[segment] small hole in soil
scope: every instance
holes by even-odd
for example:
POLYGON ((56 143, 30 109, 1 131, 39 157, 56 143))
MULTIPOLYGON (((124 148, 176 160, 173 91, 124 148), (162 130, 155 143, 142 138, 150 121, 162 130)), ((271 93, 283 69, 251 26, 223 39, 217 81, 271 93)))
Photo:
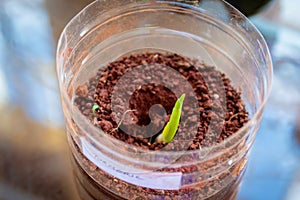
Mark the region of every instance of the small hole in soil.
POLYGON ((152 121, 156 119, 161 119, 165 118, 163 121, 166 121, 165 111, 167 115, 171 114, 173 107, 177 99, 175 94, 170 90, 164 86, 152 83, 154 84, 149 84, 141 86, 139 89, 134 92, 130 99, 129 104, 131 110, 136 110, 133 114, 138 118, 137 124, 141 126, 146 126, 152 121))

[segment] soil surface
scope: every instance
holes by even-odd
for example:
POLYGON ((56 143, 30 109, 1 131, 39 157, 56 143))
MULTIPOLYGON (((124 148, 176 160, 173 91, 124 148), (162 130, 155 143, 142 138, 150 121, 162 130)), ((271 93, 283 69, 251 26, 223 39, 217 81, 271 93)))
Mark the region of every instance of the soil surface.
POLYGON ((104 72, 101 67, 96 76, 92 77, 87 84, 79 86, 76 90, 76 96, 75 103, 82 113, 88 117, 94 124, 108 134, 127 143, 141 147, 145 149, 156 150, 160 149, 164 146, 164 150, 191 150, 198 149, 205 146, 210 146, 221 142, 232 135, 242 127, 248 120, 248 114, 242 101, 241 94, 231 85, 231 81, 227 78, 225 74, 218 71, 213 67, 177 54, 144 53, 142 54, 132 54, 121 58, 113 62, 106 66, 104 72), (160 134, 168 121, 174 105, 177 99, 182 93, 187 93, 185 99, 181 116, 181 120, 177 134, 172 142, 166 145, 155 142, 155 138, 160 134), (175 95, 174 92, 181 91, 181 94, 175 95), (130 74, 125 80, 126 74, 130 74), (95 109, 91 108, 96 105, 95 109))

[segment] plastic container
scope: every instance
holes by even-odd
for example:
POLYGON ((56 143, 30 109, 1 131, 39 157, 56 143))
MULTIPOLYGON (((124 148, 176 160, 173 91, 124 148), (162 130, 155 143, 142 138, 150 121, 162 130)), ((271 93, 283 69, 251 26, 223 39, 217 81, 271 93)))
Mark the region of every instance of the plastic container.
POLYGON ((91 4, 74 17, 64 30, 59 41, 57 53, 57 69, 60 86, 62 103, 65 116, 67 132, 74 162, 75 173, 81 195, 85 199, 235 199, 246 166, 248 153, 255 138, 262 116, 263 109, 270 91, 272 75, 272 63, 265 41, 256 28, 240 13, 225 2, 212 0, 202 2, 197 6, 188 4, 184 4, 180 1, 130 0, 132 1, 114 0, 108 1, 100 0, 91 4), (97 73, 98 68, 126 54, 143 51, 174 52, 192 58, 196 58, 215 67, 226 74, 232 80, 232 84, 242 92, 242 98, 245 104, 251 120, 235 134, 219 144, 193 151, 172 152, 168 151, 146 151, 127 144, 106 135, 85 118, 73 104, 76 96, 75 89, 97 73), (182 172, 178 169, 188 166, 195 169, 187 172, 182 172))

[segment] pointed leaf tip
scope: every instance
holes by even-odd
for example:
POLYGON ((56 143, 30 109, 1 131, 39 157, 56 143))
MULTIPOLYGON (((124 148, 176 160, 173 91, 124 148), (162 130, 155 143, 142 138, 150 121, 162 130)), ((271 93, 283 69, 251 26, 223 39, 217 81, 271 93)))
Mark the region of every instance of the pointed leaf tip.
POLYGON ((181 104, 182 105, 186 95, 184 94, 182 94, 179 99, 179 101, 181 104))

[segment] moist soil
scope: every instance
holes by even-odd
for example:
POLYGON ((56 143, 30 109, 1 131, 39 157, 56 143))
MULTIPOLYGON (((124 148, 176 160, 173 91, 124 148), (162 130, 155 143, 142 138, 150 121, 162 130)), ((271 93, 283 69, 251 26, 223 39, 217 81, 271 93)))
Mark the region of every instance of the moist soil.
MULTIPOLYGON (((83 114, 89 118, 91 122, 108 134, 127 143, 138 146, 145 149, 157 150, 163 147, 163 144, 155 142, 155 137, 161 133, 171 113, 177 98, 171 90, 164 86, 154 83, 150 83, 142 85, 135 90, 131 96, 129 102, 129 110, 125 104, 121 103, 125 101, 121 99, 114 100, 119 103, 118 110, 122 111, 119 122, 116 122, 111 108, 113 92, 120 78, 135 68, 141 66, 146 66, 148 71, 155 70, 159 70, 160 66, 164 66, 171 67, 184 77, 194 90, 192 95, 187 94, 183 107, 181 118, 190 123, 197 124, 196 131, 188 130, 195 127, 181 124, 178 126, 181 134, 176 136, 172 142, 168 144, 166 150, 193 150, 219 143, 232 135, 242 127, 248 120, 248 114, 242 101, 241 94, 231 84, 230 79, 225 74, 218 71, 214 67, 205 65, 197 60, 193 60, 176 54, 145 53, 143 54, 134 54, 121 58, 116 61, 109 64, 104 71, 99 70, 96 76, 90 79, 88 83, 80 86, 76 89, 76 95, 75 104, 83 114), (166 113, 156 113, 150 120, 149 111, 152 105, 161 105, 166 111, 166 113), (148 129, 137 130, 136 126, 132 126, 132 122, 141 127, 147 126, 156 131, 155 135, 149 137, 148 129), (197 106, 190 106, 189 99, 196 98, 197 106), (100 106, 93 113, 92 109, 93 105, 100 106), (182 140, 189 141, 188 144, 177 142, 182 140), (211 133, 215 131, 217 134, 208 134, 211 133), (224 98, 220 98, 223 94, 224 98), (217 100, 218 103, 214 105, 217 100)), ((142 74, 138 71, 132 73, 132 79, 127 84, 148 78, 143 76, 147 71, 142 74)), ((171 78, 163 71, 157 75, 161 75, 160 79, 167 80, 171 78)), ((124 84, 118 91, 125 93, 129 90, 124 84)), ((172 80, 174 87, 176 87, 176 81, 172 80)))

